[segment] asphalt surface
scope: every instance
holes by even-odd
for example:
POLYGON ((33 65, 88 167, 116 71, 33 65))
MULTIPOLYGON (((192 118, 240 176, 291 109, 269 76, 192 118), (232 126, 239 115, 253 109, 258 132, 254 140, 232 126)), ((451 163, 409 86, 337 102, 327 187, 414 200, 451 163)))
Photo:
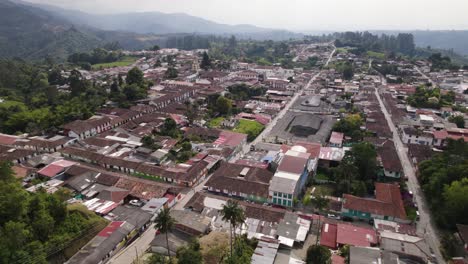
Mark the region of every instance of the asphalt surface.
MULTIPOLYGON (((393 134, 393 140, 406 177, 408 178, 408 189, 413 192, 415 202, 417 203, 420 216, 420 219, 417 224, 417 234, 422 237, 425 238, 428 245, 434 252, 438 263, 445 263, 439 250, 440 244, 439 237, 436 229, 431 217, 431 213, 429 207, 428 207, 423 193, 421 189, 413 167, 408 157, 406 149, 399 136, 398 131, 392 120, 390 115, 384 105, 377 88, 376 89, 375 93, 388 124, 393 134)), ((384 85, 385 81, 383 81, 384 85)))

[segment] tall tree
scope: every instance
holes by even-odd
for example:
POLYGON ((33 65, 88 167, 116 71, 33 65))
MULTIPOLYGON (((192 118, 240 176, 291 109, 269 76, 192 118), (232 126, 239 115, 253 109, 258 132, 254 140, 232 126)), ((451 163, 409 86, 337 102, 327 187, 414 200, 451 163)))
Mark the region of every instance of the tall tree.
POLYGON ((222 115, 226 115, 230 114, 232 107, 232 101, 229 99, 223 96, 219 96, 217 100, 216 101, 216 111, 217 111, 222 115))
POLYGON ((169 67, 166 71, 164 75, 165 78, 170 79, 174 79, 178 77, 178 73, 177 69, 176 69, 173 67, 169 67))
POLYGON ((126 81, 129 85, 135 84, 141 87, 145 86, 144 85, 144 75, 142 71, 138 68, 137 67, 133 67, 127 74, 126 81))
POLYGON ((200 68, 204 69, 205 70, 209 70, 207 69, 211 68, 211 60, 207 52, 204 52, 202 58, 201 65, 200 63, 200 68))
POLYGON ((331 262, 331 254, 330 250, 323 246, 319 245, 313 245, 308 248, 307 252, 306 263, 309 264, 330 264, 331 262))
POLYGON ((163 234, 165 234, 166 238, 168 257, 171 258, 169 242, 168 237, 168 232, 172 232, 171 231, 175 224, 175 219, 170 215, 170 211, 169 208, 165 208, 161 211, 160 211, 154 222, 155 222, 155 228, 161 232, 163 234))
POLYGON ((232 259, 233 249, 233 239, 235 239, 235 228, 238 224, 242 224, 245 220, 245 217, 243 209, 239 206, 238 202, 233 200, 227 200, 229 201, 225 204, 220 212, 223 220, 230 223, 230 247, 231 257, 232 259))

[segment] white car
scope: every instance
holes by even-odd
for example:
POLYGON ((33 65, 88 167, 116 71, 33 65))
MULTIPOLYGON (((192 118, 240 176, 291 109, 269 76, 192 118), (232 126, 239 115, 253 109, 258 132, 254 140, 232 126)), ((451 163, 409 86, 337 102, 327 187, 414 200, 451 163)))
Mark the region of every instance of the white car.
POLYGON ((341 218, 340 216, 337 216, 333 214, 327 214, 327 218, 338 220, 342 219, 341 218))
POLYGON ((129 204, 135 206, 139 207, 143 206, 143 202, 140 201, 135 199, 136 200, 130 200, 129 204))

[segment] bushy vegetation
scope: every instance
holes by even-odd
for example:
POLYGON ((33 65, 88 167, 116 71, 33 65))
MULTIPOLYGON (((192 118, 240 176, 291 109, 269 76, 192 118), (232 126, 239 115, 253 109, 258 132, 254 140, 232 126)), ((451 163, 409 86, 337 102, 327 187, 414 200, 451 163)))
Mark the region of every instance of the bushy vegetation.
POLYGON ((468 197, 466 194, 468 191, 468 144, 461 139, 457 141, 450 140, 445 151, 435 155, 432 159, 422 162, 419 166, 420 178, 421 185, 432 211, 438 213, 433 215, 436 222, 440 227, 453 229, 456 224, 468 224, 468 197))
POLYGON ((414 107, 434 108, 437 109, 443 106, 452 106, 455 100, 455 94, 453 91, 449 91, 443 94, 440 88, 434 88, 422 86, 416 87, 416 92, 412 95, 407 98, 407 103, 414 107))
POLYGON ((306 263, 309 264, 330 264, 331 262, 331 253, 329 249, 323 246, 319 245, 313 245, 308 248, 307 253, 306 263))
POLYGON ((440 53, 435 53, 430 56, 429 56, 428 60, 432 63, 431 70, 432 71, 447 70, 445 69, 452 70, 458 70, 459 68, 460 67, 452 63, 451 58, 447 56, 442 56, 442 54, 440 53))
POLYGON ((228 87, 229 95, 227 96, 231 99, 236 100, 248 100, 256 96, 261 96, 265 94, 267 90, 265 87, 252 87, 246 84, 242 83, 243 84, 236 84, 228 87))
POLYGON ((360 128, 363 124, 364 121, 362 117, 358 114, 350 114, 345 117, 339 120, 333 127, 333 131, 345 133, 345 136, 351 137, 353 141, 357 141, 361 139, 362 139, 363 133, 360 128))
POLYGON ((68 255, 63 257, 70 257, 88 241, 77 241, 80 237, 91 234, 91 237, 106 225, 106 221, 88 210, 82 206, 67 207, 65 200, 69 198, 68 194, 63 190, 50 194, 40 190, 36 193, 29 193, 23 189, 19 181, 14 176, 9 163, 0 163, 0 263, 49 263, 45 260, 56 252, 67 248, 70 242, 81 243, 75 247, 75 252, 68 252, 68 255))

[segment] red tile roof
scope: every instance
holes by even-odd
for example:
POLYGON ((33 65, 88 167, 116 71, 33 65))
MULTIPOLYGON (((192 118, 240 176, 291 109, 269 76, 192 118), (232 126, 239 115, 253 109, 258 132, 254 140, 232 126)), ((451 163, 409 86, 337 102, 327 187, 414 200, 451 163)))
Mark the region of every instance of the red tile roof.
POLYGON ((118 229, 126 222, 123 221, 115 221, 111 223, 105 228, 101 231, 99 232, 97 236, 104 237, 108 237, 118 229))
POLYGON ((281 161, 281 162, 277 170, 280 171, 296 174, 301 174, 303 173, 308 161, 309 160, 305 158, 286 155, 281 161))
POLYGON ((367 212, 378 215, 389 216, 395 217, 401 219, 406 219, 406 214, 399 187, 397 184, 375 183, 376 191, 376 199, 365 198, 353 196, 354 195, 344 194, 343 197, 344 199, 343 208, 361 211, 362 212, 367 212))
POLYGON ((377 235, 374 229, 368 228, 360 227, 348 224, 343 224, 337 223, 337 231, 336 240, 338 244, 343 245, 359 246, 364 247, 368 247, 373 244, 377 244, 377 235))
POLYGON ((328 247, 332 249, 336 249, 337 247, 337 225, 335 224, 327 223, 323 223, 320 238, 320 245, 328 247))
POLYGON ((70 167, 77 163, 69 161, 64 160, 60 160, 52 163, 48 165, 42 169, 38 171, 38 174, 52 178, 61 173, 65 171, 65 169, 70 167))
POLYGON ((339 132, 332 132, 330 139, 330 143, 337 144, 342 144, 344 138, 344 134, 339 132))
POLYGON ((338 255, 332 255, 331 259, 332 263, 333 264, 345 264, 345 258, 338 255))
POLYGON ((5 134, 0 134, 0 144, 9 145, 10 145, 14 144, 17 138, 17 137, 5 134))

